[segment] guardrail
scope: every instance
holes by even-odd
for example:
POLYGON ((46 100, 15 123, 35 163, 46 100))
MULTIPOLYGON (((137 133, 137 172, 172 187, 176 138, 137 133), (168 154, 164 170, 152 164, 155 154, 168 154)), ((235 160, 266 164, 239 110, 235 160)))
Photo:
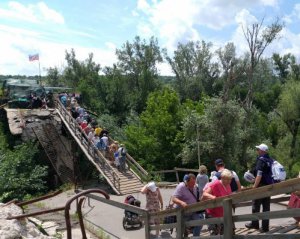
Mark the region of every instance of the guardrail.
MULTIPOLYGON (((22 219, 40 215, 51 213, 55 212, 64 211, 67 235, 67 239, 72 239, 72 229, 70 217, 70 211, 71 205, 76 199, 76 203, 79 222, 83 239, 87 239, 87 238, 84 225, 83 218, 82 210, 81 210, 83 202, 86 198, 83 196, 88 196, 89 194, 94 193, 100 194, 106 198, 101 198, 108 202, 110 198, 109 196, 105 191, 98 189, 88 189, 90 190, 82 191, 78 193, 72 197, 66 202, 65 206, 53 208, 54 209, 48 209, 26 214, 16 215, 10 215, 7 219, 6 217, 7 220, 18 219, 22 219), (79 203, 78 201, 79 198, 79 203)), ((23 202, 17 203, 17 205, 21 207, 27 205, 52 197, 56 196, 58 194, 62 191, 58 191, 51 194, 46 195, 35 199, 23 202)))
MULTIPOLYGON (((153 225, 146 229, 146 239, 150 239, 150 230, 161 229, 169 229, 176 228, 176 239, 181 239, 183 236, 184 228, 194 226, 213 224, 224 224, 224 236, 217 236, 204 237, 207 238, 239 239, 250 238, 296 238, 300 238, 299 234, 288 234, 288 236, 282 234, 262 235, 234 235, 233 233, 234 223, 237 222, 266 219, 284 218, 291 217, 299 217, 300 213, 300 209, 289 209, 283 210, 241 215, 233 215, 232 211, 232 206, 241 207, 249 204, 248 201, 292 192, 300 190, 300 178, 292 179, 283 182, 254 189, 247 190, 225 197, 221 197, 211 200, 204 201, 190 205, 185 208, 179 208, 161 211, 156 213, 149 213, 149 219, 158 218, 163 219, 166 217, 175 215, 177 219, 177 223, 153 225), (224 217, 218 218, 212 218, 200 220, 187 221, 183 220, 185 215, 210 208, 221 207, 224 209, 224 217)), ((277 202, 281 200, 277 199, 272 200, 277 202)), ((286 198, 282 199, 286 201, 286 198)))
POLYGON ((159 175, 161 178, 161 176, 166 174, 167 173, 175 173, 176 175, 176 182, 178 183, 182 181, 182 180, 179 179, 179 172, 193 173, 191 172, 199 173, 199 170, 197 169, 180 168, 175 167, 172 171, 172 168, 171 170, 167 170, 153 171, 150 173, 153 175, 159 175))
MULTIPOLYGON (((96 167, 98 166, 96 162, 98 161, 102 167, 107 167, 110 169, 105 171, 110 174, 113 179, 112 184, 113 188, 115 188, 118 192, 116 193, 120 193, 120 178, 113 167, 107 162, 105 158, 102 154, 91 142, 86 139, 85 134, 84 132, 76 121, 67 110, 61 103, 58 99, 55 105, 61 116, 66 122, 67 123, 67 127, 73 132, 74 136, 74 137, 78 139, 80 144, 93 159, 94 162, 93 162, 96 167)), ((106 174, 102 175, 106 178, 109 183, 112 181, 104 175, 106 174)))

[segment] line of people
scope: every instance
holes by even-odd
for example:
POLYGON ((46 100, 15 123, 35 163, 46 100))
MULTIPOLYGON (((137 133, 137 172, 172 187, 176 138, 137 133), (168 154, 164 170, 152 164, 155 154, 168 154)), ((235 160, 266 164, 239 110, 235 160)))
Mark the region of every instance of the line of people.
MULTIPOLYGON (((189 205, 202 201, 214 199, 220 197, 228 196, 233 193, 240 192, 242 188, 238 175, 233 171, 226 168, 223 159, 215 159, 215 165, 216 171, 212 171, 210 178, 208 178, 206 166, 202 165, 199 168, 199 174, 196 176, 192 173, 185 175, 182 182, 178 184, 172 196, 172 202, 175 207, 180 207, 184 208, 189 205)), ((256 147, 258 155, 250 171, 254 175, 251 179, 254 188, 260 187, 271 184, 270 177, 272 177, 271 166, 267 163, 266 159, 270 158, 268 151, 268 145, 262 144, 254 147, 256 147)), ((163 208, 163 201, 158 187, 156 187, 153 181, 142 188, 141 192, 146 194, 147 203, 146 208, 152 211, 158 211, 163 208)), ((223 207, 218 207, 216 208, 209 208, 202 212, 195 212, 185 216, 186 221, 206 218, 223 217, 223 207)), ((270 197, 267 197, 259 199, 253 200, 252 209, 252 213, 256 213, 260 211, 260 207, 262 206, 262 211, 265 212, 270 211, 270 197)), ((210 225, 208 228, 211 235, 222 235, 224 231, 224 228, 222 224, 210 225)), ((250 229, 259 229, 259 223, 257 219, 244 225, 250 229)), ((269 220, 265 218, 262 222, 261 232, 265 232, 269 231, 269 220)), ((202 226, 194 226, 191 231, 195 237, 199 237, 201 232, 202 226)), ((154 221, 153 223, 158 224, 159 222, 154 221)), ((158 236, 158 230, 155 235, 158 236)))
POLYGON ((127 150, 124 144, 121 144, 117 141, 113 141, 109 138, 109 134, 108 130, 99 126, 95 118, 91 116, 87 110, 86 110, 78 104, 78 97, 74 94, 69 94, 65 92, 59 95, 59 98, 64 107, 69 110, 72 116, 80 127, 84 136, 88 142, 92 144, 96 149, 100 150, 104 157, 108 159, 111 165, 116 167, 120 172, 126 172, 126 160, 127 150))

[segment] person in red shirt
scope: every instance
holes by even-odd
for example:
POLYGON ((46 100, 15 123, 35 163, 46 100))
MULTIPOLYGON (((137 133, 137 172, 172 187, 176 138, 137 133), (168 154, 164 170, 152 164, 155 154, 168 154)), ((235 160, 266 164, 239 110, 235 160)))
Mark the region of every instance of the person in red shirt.
MULTIPOLYGON (((202 200, 209 200, 214 199, 218 197, 223 197, 231 194, 232 193, 230 185, 232 178, 232 173, 229 169, 224 169, 221 174, 221 179, 215 181, 208 186, 203 193, 203 197, 202 200)), ((208 217, 212 218, 213 217, 223 217, 223 207, 218 207, 214 208, 210 208, 206 210, 208 217)), ((212 236, 213 235, 222 235, 223 233, 223 226, 222 224, 220 225, 209 225, 209 230, 212 236)))

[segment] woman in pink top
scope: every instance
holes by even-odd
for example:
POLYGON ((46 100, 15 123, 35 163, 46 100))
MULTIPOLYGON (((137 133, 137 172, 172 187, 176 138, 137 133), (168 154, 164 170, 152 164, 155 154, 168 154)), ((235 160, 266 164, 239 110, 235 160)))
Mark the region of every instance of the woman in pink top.
MULTIPOLYGON (((221 174, 221 180, 217 180, 215 181, 207 187, 203 194, 203 200, 209 200, 214 199, 218 197, 223 197, 231 194, 232 193, 230 185, 232 177, 233 176, 231 171, 226 169, 224 169, 221 174)), ((208 217, 223 217, 223 207, 219 207, 215 208, 211 208, 206 210, 208 217)), ((211 233, 211 235, 214 235, 223 234, 223 225, 209 225, 209 229, 211 233)))

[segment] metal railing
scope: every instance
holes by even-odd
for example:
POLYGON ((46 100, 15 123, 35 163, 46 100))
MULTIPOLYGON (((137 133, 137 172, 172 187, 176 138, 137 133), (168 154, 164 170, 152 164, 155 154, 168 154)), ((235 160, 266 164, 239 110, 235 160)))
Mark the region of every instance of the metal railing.
MULTIPOLYGON (((112 184, 113 188, 117 190, 117 193, 120 193, 120 178, 113 167, 107 162, 105 158, 99 150, 89 141, 87 139, 85 136, 85 132, 84 132, 76 121, 71 115, 68 111, 61 103, 58 99, 56 102, 56 108, 60 114, 61 118, 67 123, 66 125, 73 133, 74 138, 78 139, 78 141, 80 144, 85 150, 93 160, 93 162, 96 167, 98 163, 99 163, 101 167, 105 168, 105 167, 109 168, 105 172, 110 175, 113 179, 112 184)), ((100 168, 100 171, 104 174, 104 178, 105 177, 105 173, 100 168)), ((111 181, 110 179, 106 177, 106 178, 108 182, 112 182, 111 181)))
MULTIPOLYGON (((72 231, 70 216, 70 212, 71 205, 75 200, 79 199, 79 202, 77 204, 77 210, 79 222, 83 239, 87 239, 85 231, 83 219, 82 210, 81 211, 82 204, 85 198, 81 198, 79 197, 85 196, 92 193, 97 193, 103 195, 106 201, 110 199, 109 195, 104 191, 99 189, 88 189, 90 190, 83 191, 75 195, 68 200, 64 206, 51 209, 43 210, 37 212, 18 215, 14 216, 10 216, 5 219, 9 220, 16 219, 20 219, 41 215, 60 211, 64 211, 65 220, 67 233, 67 239, 72 239, 72 231)), ((24 202, 18 203, 15 205, 22 206, 28 205, 54 196, 62 192, 60 191, 47 195, 31 200, 24 202)))

